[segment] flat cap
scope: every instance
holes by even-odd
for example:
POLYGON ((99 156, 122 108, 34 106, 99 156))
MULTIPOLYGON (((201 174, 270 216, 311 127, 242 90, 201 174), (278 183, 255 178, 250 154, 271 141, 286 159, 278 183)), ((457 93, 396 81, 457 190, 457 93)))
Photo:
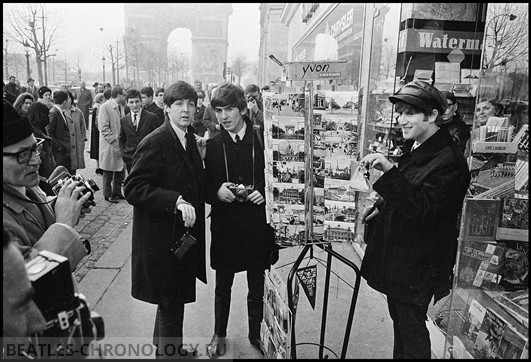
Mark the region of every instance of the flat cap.
POLYGON ((426 82, 418 80, 415 80, 405 85, 394 95, 389 97, 389 99, 392 103, 396 103, 398 101, 402 101, 416 106, 426 111, 430 111, 433 109, 437 109, 440 115, 444 114, 447 108, 447 101, 443 94, 436 88, 426 82))
POLYGON ((34 79, 30 77, 27 82, 29 82, 36 81, 34 79))
POLYGON ((9 102, 4 99, 3 102, 3 147, 6 147, 21 141, 32 135, 34 130, 28 118, 19 114, 9 102))

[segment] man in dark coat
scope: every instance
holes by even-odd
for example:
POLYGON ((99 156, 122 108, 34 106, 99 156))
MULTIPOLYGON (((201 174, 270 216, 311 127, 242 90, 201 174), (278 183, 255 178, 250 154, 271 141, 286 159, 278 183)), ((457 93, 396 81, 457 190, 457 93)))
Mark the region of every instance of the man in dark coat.
POLYGON ((158 106, 153 100, 154 92, 152 87, 147 86, 140 89, 142 105, 144 109, 156 115, 161 125, 164 121, 164 114, 163 109, 158 106))
POLYGON ((197 93, 190 84, 179 81, 170 86, 164 96, 166 119, 164 124, 146 136, 140 143, 133 157, 131 172, 125 182, 124 191, 126 200, 134 206, 132 246, 132 296, 136 299, 158 305, 154 331, 153 342, 158 348, 158 355, 171 358, 175 353, 184 354, 182 346, 184 310, 184 305, 196 301, 196 278, 206 283, 205 250, 204 173, 203 165, 190 124, 194 117, 197 93), (171 250, 174 245, 188 231, 197 241, 180 260, 176 258, 171 250))
POLYGON ((447 108, 446 112, 442 116, 443 123, 441 127, 446 128, 452 137, 454 141, 459 147, 464 154, 466 146, 471 134, 470 128, 466 123, 461 120, 461 117, 458 111, 458 105, 457 100, 453 92, 449 91, 445 91, 443 94, 447 101, 447 108))
POLYGON ((86 82, 81 80, 79 89, 75 95, 77 102, 77 106, 82 112, 84 116, 85 123, 86 129, 89 129, 89 118, 90 120, 89 113, 90 109, 93 105, 93 96, 91 91, 86 88, 86 82))
POLYGON ((143 138, 161 125, 155 114, 141 108, 141 96, 139 91, 135 89, 130 89, 126 95, 126 101, 131 111, 131 112, 120 120, 121 124, 119 138, 119 145, 122 158, 126 166, 127 171, 130 172, 133 157, 138 145, 143 138))
POLYGON ((205 171, 207 187, 207 201, 211 206, 211 266, 216 272, 215 307, 215 320, 214 335, 208 347, 209 355, 223 354, 225 350, 225 340, 230 308, 231 290, 235 273, 247 270, 248 294, 247 301, 249 330, 248 337, 252 345, 260 349, 260 324, 263 313, 264 271, 272 265, 271 254, 274 244, 274 231, 266 221, 265 202, 264 153, 250 119, 246 116, 247 104, 243 90, 239 85, 225 84, 218 87, 211 104, 222 126, 219 134, 208 141, 205 162, 205 171), (245 191, 237 197, 230 188, 232 184, 252 186, 245 196, 245 191))
POLYGON ((453 267, 457 250, 458 218, 470 179, 470 175, 465 158, 446 129, 440 128, 442 122, 441 117, 447 106, 445 98, 437 89, 422 81, 414 81, 403 86, 398 93, 389 98, 395 108, 406 141, 397 168, 382 155, 377 153, 366 155, 361 161, 366 167, 370 166, 385 173, 372 186, 380 196, 373 207, 363 215, 362 222, 369 222, 367 247, 360 272, 371 287, 387 295, 387 302, 394 329, 394 345, 393 358, 431 358, 431 344, 425 323, 428 306, 433 297, 435 303, 450 292, 453 267))

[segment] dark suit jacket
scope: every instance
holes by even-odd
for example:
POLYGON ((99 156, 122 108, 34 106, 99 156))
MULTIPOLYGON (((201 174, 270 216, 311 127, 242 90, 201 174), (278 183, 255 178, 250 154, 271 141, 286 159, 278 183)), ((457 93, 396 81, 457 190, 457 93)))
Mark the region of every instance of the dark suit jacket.
POLYGON ((160 122, 160 124, 164 123, 164 114, 163 109, 156 105, 155 102, 153 102, 148 106, 143 108, 146 110, 156 115, 160 122))
MULTIPOLYGON (((185 151, 170 124, 167 118, 164 124, 146 136, 140 143, 134 155, 131 171, 125 182, 124 194, 128 202, 134 206, 132 244, 132 297, 149 303, 158 304, 164 301, 172 303, 187 303, 195 301, 196 278, 206 283, 205 238, 204 171, 201 157, 194 141, 188 141, 189 150, 185 151), (188 230, 197 240, 197 244, 190 249, 182 261, 176 259, 170 250, 173 245, 172 236, 175 222, 175 234, 173 240, 179 240, 186 230, 179 214, 174 213, 176 202, 179 196, 194 206, 196 214, 196 224, 188 230)), ((190 125, 188 131, 193 137, 193 129, 190 125)))
POLYGON ((50 110, 49 117, 49 123, 46 127, 47 132, 52 139, 52 149, 54 152, 58 152, 66 154, 69 154, 71 145, 70 140, 70 134, 69 129, 65 121, 64 114, 61 114, 61 111, 57 109, 54 105, 50 110))
POLYGON ((138 125, 138 129, 135 130, 132 123, 132 111, 120 120, 121 124, 119 138, 119 146, 122 157, 126 164, 131 164, 133 157, 138 145, 143 138, 161 125, 161 124, 154 114, 145 110, 142 110, 140 120, 138 125))

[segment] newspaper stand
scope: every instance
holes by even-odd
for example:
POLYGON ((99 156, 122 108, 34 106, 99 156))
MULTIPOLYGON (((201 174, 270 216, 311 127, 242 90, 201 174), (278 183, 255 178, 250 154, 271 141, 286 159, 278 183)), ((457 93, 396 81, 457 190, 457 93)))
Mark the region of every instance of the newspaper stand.
MULTIPOLYGON (((295 310, 293 299, 293 284, 297 269, 308 253, 311 260, 313 256, 314 247, 320 248, 327 253, 325 282, 319 346, 319 359, 323 358, 324 348, 337 355, 330 348, 326 347, 325 342, 328 302, 332 262, 334 258, 351 268, 355 276, 355 281, 351 300, 340 358, 345 360, 347 351, 356 304, 361 280, 359 268, 351 261, 332 249, 331 242, 315 240, 313 230, 313 200, 314 196, 313 173, 313 104, 314 100, 313 85, 313 80, 334 79, 345 78, 347 61, 323 61, 321 62, 299 62, 285 63, 288 67, 288 79, 293 80, 304 80, 306 97, 305 104, 305 136, 305 151, 306 156, 305 171, 305 212, 306 216, 304 238, 304 247, 290 271, 287 280, 287 289, 288 305, 293 317, 295 310)), ((296 343, 295 326, 294 320, 292 326, 290 355, 293 360, 297 358, 296 347, 307 343, 296 343)))

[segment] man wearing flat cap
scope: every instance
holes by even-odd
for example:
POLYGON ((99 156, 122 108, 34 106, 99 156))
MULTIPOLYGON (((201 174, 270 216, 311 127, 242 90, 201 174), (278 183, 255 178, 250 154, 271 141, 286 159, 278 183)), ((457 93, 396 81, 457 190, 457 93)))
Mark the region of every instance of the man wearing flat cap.
POLYGON ((24 87, 24 92, 30 93, 33 97, 34 100, 36 100, 39 98, 38 94, 38 90, 34 83, 35 83, 35 80, 33 78, 29 78, 27 82, 28 86, 26 87, 24 87))
POLYGON ((9 103, 3 100, 3 226, 9 231, 26 261, 34 258, 41 250, 46 250, 68 257, 72 272, 87 252, 80 236, 74 229, 82 215, 91 210, 83 208, 83 203, 89 199, 90 193, 80 196, 85 187, 69 179, 60 190, 58 196, 50 202, 38 185, 40 180, 38 172, 43 140, 35 138, 32 125, 26 117, 21 117, 9 103))
POLYGON ((384 173, 372 186, 380 196, 372 208, 367 209, 361 221, 368 224, 367 246, 360 273, 367 281, 368 285, 387 296, 388 310, 393 321, 394 337, 393 358, 431 358, 431 344, 428 331, 425 324, 428 307, 431 300, 435 303, 449 293, 455 256, 457 251, 458 219, 470 180, 466 159, 446 129, 441 127, 442 117, 447 107, 447 101, 441 92, 426 82, 414 81, 405 85, 389 99, 395 106, 395 110, 405 141, 398 165, 391 163, 384 155, 377 153, 367 155, 360 161, 367 167, 372 167, 384 173))

